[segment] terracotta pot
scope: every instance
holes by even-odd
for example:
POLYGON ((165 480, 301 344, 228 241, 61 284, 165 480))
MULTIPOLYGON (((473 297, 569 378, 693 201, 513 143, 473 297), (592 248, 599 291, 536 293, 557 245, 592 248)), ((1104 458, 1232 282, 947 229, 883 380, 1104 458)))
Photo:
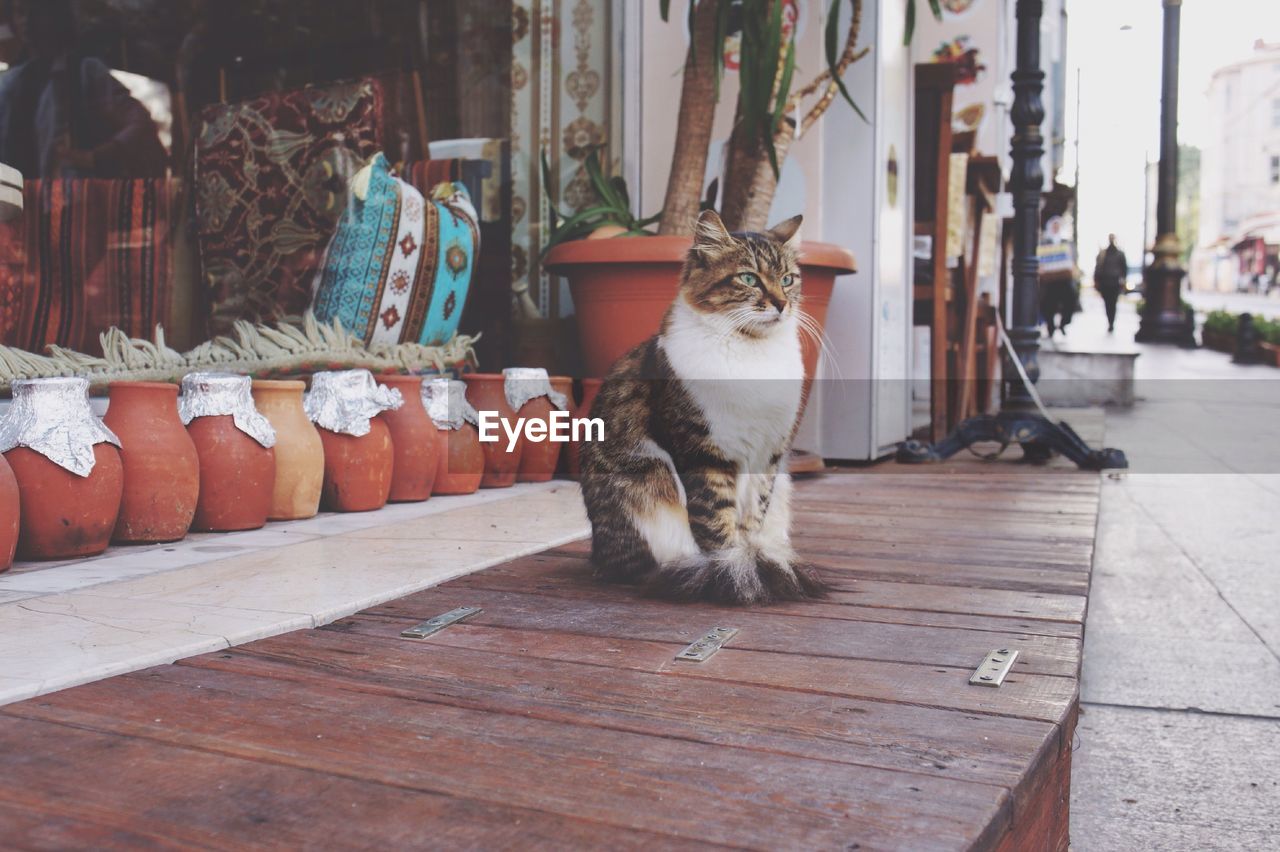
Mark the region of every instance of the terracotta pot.
MULTIPOLYGON (((574 408, 573 417, 589 417, 592 405, 603 384, 603 379, 597 378, 587 378, 582 380, 583 390, 582 401, 574 408)), ((580 475, 580 459, 581 441, 572 441, 566 446, 567 470, 571 479, 577 480, 580 475)))
POLYGON ((200 464, 200 490, 198 503, 191 529, 195 531, 225 532, 256 529, 265 525, 271 505, 275 479, 275 456, 273 448, 264 447, 257 441, 237 428, 231 415, 198 416, 187 425, 187 430, 195 445, 200 464))
POLYGON ((378 416, 370 420, 370 431, 361 437, 322 429, 318 429, 324 449, 324 478, 322 502, 326 509, 339 512, 364 512, 381 508, 388 502, 393 478, 394 450, 388 425, 378 416))
MULTIPOLYGON (((566 376, 550 376, 551 387, 566 398, 568 402, 568 410, 571 418, 576 416, 577 406, 575 396, 574 381, 572 377, 566 376)), ((557 466, 557 472, 562 476, 568 476, 568 468, 571 443, 561 444, 562 449, 559 458, 559 462, 557 466)))
POLYGON ((455 430, 444 428, 437 430, 440 452, 438 462, 439 466, 433 486, 433 493, 440 495, 470 494, 479 489, 484 474, 485 456, 475 427, 468 423, 455 430))
POLYGON ((160 382, 121 382, 109 384, 109 406, 103 422, 120 438, 124 480, 123 497, 113 536, 114 541, 122 543, 176 542, 185 536, 193 520, 199 495, 199 461, 194 444, 178 416, 177 399, 179 387, 175 384, 160 382))
POLYGON ((16 550, 20 528, 20 497, 17 482, 12 469, 0 454, 0 574, 8 570, 12 565, 16 550))
POLYGON ((393 446, 394 460, 389 502, 417 502, 430 498, 439 463, 439 441, 435 427, 422 404, 422 380, 420 376, 389 375, 376 377, 377 383, 399 390, 404 402, 399 409, 387 410, 378 415, 388 426, 393 446))
POLYGON ((268 512, 268 520, 277 521, 305 519, 318 514, 324 475, 324 449, 318 431, 308 418, 303 408, 304 381, 292 380, 253 380, 252 395, 255 406, 276 431, 274 484, 268 512))
POLYGON ((91 474, 82 477, 65 469, 34 450, 23 447, 14 448, 4 454, 17 482, 20 498, 20 529, 17 554, 22 559, 61 559, 96 555, 105 550, 115 527, 123 489, 123 469, 118 448, 106 443, 100 443, 93 446, 95 462, 91 474))
MULTIPOLYGON (((539 441, 525 440, 520 460, 517 479, 521 482, 545 482, 553 478, 564 444, 550 440, 551 413, 558 409, 549 397, 544 393, 529 399, 523 403, 517 413, 517 418, 522 418, 526 421, 540 421, 546 424, 547 440, 539 441)), ((517 390, 517 399, 537 390, 553 390, 544 369, 537 369, 537 377, 530 377, 535 386, 525 393, 518 392, 521 383, 529 380, 512 374, 520 371, 505 370, 508 391, 514 386, 517 390)))
MULTIPOLYGON (((510 487, 515 483, 519 469, 521 455, 524 448, 523 436, 517 441, 513 450, 507 450, 508 440, 504 429, 500 425, 497 430, 499 440, 480 443, 485 456, 485 471, 480 485, 485 488, 510 487)), ((516 415, 506 400, 504 375, 473 373, 462 376, 467 386, 466 398, 478 412, 497 412, 498 417, 506 421, 514 428, 516 415)))
MULTIPOLYGON (((555 246, 544 260, 544 269, 569 279, 584 358, 589 376, 605 376, 616 359, 657 332, 665 311, 676 295, 683 261, 692 241, 688 236, 659 236, 651 237, 569 241, 555 246)), ((823 326, 837 275, 855 272, 854 255, 839 246, 818 242, 803 242, 800 251, 805 311, 823 326)), ((811 339, 801 336, 807 384, 811 383, 816 371, 819 349, 811 339)))

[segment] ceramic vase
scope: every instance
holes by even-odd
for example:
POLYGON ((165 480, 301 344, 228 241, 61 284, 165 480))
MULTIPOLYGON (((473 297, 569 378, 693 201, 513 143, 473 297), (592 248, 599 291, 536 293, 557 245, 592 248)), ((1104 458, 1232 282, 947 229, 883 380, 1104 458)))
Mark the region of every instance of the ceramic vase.
MULTIPOLYGON (((518 438, 513 448, 508 449, 508 438, 505 430, 499 425, 496 430, 497 440, 481 442, 485 460, 485 471, 480 483, 482 488, 510 487, 516 482, 520 465, 520 459, 524 446, 523 437, 518 438)), ((485 412, 491 412, 514 428, 516 421, 516 414, 507 401, 505 390, 505 380, 502 374, 471 373, 463 376, 466 386, 466 396, 469 403, 483 416, 485 412)))
POLYGON ((388 502, 394 471, 394 449, 389 427, 377 414, 402 405, 402 398, 394 389, 377 386, 368 370, 318 372, 312 378, 312 388, 305 401, 307 415, 317 427, 324 447, 325 465, 322 504, 328 510, 342 512, 361 512, 379 509, 388 502))
POLYGON ((179 404, 180 415, 196 448, 200 469, 199 497, 192 525, 192 531, 225 532, 256 529, 265 525, 271 505, 275 479, 274 429, 253 405, 250 378, 231 374, 194 373, 184 377, 182 397, 179 404))
POLYGON ((15 556, 20 527, 20 498, 16 479, 10 467, 0 454, 0 574, 8 570, 12 565, 15 556))
POLYGON ((177 402, 179 388, 176 384, 159 382, 122 382, 109 383, 109 408, 103 422, 120 438, 124 481, 122 502, 112 538, 118 543, 149 543, 178 541, 185 536, 193 520, 199 495, 199 460, 194 443, 179 418, 177 402))
POLYGON ((436 377, 423 383, 423 401, 436 429, 439 453, 438 468, 433 487, 433 494, 444 495, 470 494, 478 490, 484 473, 485 457, 474 424, 475 412, 465 398, 466 388, 463 382, 436 377))
POLYGON ((90 411, 85 378, 59 378, 13 381, 13 404, 0 426, 0 447, 17 483, 19 499, 19 531, 16 555, 24 559, 62 559, 96 555, 107 548, 118 516, 124 484, 118 438, 90 411))
POLYGON ((306 519, 315 516, 319 509, 324 476, 324 447, 318 431, 308 418, 303 407, 304 382, 299 380, 253 380, 251 391, 256 409, 270 422, 276 433, 274 483, 267 520, 278 521, 306 519))
POLYGON ((564 443, 550 440, 552 411, 568 409, 568 399, 553 389, 546 370, 541 368, 511 368, 504 371, 506 396, 509 405, 517 410, 517 417, 528 422, 538 420, 542 425, 544 440, 525 439, 517 477, 519 482, 545 482, 553 478, 564 443))
MULTIPOLYGON (((572 412, 573 418, 586 418, 590 416, 590 411, 603 383, 603 379, 595 378, 587 378, 582 380, 583 392, 581 401, 574 408, 572 412)), ((577 480, 580 475, 580 459, 581 441, 572 441, 566 446, 567 468, 568 474, 571 479, 577 480)))
POLYGON ((403 375, 377 376, 377 382, 382 386, 399 390, 404 403, 400 408, 385 411, 377 417, 388 425, 393 447, 394 461, 388 502, 417 502, 430 498, 439 463, 439 441, 435 427, 422 404, 422 377, 403 375))

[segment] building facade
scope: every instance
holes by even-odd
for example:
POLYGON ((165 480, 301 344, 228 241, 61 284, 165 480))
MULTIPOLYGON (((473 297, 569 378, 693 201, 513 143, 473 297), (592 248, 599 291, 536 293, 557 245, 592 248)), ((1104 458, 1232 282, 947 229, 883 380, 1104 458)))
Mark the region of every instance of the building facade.
POLYGON ((1280 246, 1280 43, 1257 42, 1250 57, 1215 71, 1208 89, 1212 134, 1203 151, 1200 168, 1200 209, 1198 246, 1192 256, 1191 285, 1197 289, 1233 290, 1275 286, 1280 246))

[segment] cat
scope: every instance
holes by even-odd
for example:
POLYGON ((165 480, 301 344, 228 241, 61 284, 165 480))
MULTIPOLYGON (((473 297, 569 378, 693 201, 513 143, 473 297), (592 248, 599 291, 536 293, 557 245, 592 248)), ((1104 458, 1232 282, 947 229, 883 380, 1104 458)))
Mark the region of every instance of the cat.
POLYGON ((607 581, 643 584, 659 596, 746 604, 823 596, 826 587, 812 568, 797 564, 790 540, 791 482, 785 463, 801 410, 804 373, 799 333, 807 321, 801 309, 801 280, 794 243, 803 217, 795 216, 762 233, 729 233, 713 210, 699 216, 677 294, 657 334, 616 361, 589 414, 604 421, 604 439, 582 446, 580 483, 592 529, 591 563, 596 576, 607 581))

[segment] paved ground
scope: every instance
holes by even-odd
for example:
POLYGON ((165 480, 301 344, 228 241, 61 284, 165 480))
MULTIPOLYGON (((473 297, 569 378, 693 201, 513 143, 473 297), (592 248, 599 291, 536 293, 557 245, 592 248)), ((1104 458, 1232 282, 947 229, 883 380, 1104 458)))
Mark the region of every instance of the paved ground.
MULTIPOLYGON (((1082 682, 1083 709, 1077 733, 1072 790, 1072 840, 1075 850, 1273 849, 1280 830, 1280 525, 1280 368, 1232 366, 1226 354, 1138 346, 1139 403, 1131 409, 1107 412, 1107 443, 1127 451, 1133 470, 1104 479, 1082 682)), ((1086 290, 1085 311, 1069 328, 1076 345, 1107 337, 1099 298, 1086 290)), ((1116 337, 1130 342, 1138 320, 1130 304, 1120 316, 1116 337)))

